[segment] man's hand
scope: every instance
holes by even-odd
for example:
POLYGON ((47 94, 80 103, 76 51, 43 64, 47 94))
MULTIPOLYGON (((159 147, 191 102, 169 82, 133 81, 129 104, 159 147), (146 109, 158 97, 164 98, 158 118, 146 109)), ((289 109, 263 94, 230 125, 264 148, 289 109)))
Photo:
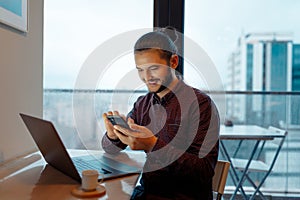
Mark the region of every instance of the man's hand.
POLYGON ((118 137, 114 132, 114 128, 110 121, 107 118, 108 115, 119 115, 119 112, 117 111, 110 111, 106 113, 103 113, 102 117, 103 117, 104 122, 106 130, 107 130, 107 134, 110 139, 114 140, 118 139, 118 137))
POLYGON ((157 139, 157 138, 153 133, 152 131, 147 128, 143 126, 140 126, 134 123, 134 121, 130 118, 129 117, 128 122, 129 125, 132 130, 127 129, 117 125, 113 126, 114 130, 114 134, 125 144, 126 144, 133 150, 145 150, 146 152, 150 152, 153 148, 156 143, 157 139))

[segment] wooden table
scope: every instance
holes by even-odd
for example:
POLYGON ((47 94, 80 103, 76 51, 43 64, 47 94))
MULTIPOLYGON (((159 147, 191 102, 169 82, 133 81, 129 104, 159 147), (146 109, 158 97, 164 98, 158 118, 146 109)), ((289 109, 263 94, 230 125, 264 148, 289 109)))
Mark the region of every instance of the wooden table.
MULTIPOLYGON (((70 193, 72 189, 79 186, 79 183, 50 166, 44 161, 39 152, 35 152, 26 156, 21 157, 7 163, 0 165, 0 200, 23 199, 30 199, 34 200, 47 199, 54 199, 58 200, 63 199, 78 199, 70 193)), ((95 199, 116 199, 121 200, 129 199, 136 184, 139 174, 132 175, 105 181, 101 185, 106 188, 106 194, 98 198, 92 198, 95 199)), ((117 159, 136 166, 142 166, 145 159, 145 155, 143 152, 125 151, 117 156, 117 159)), ((69 152, 73 155, 83 155, 88 152, 84 150, 73 150, 69 152)))

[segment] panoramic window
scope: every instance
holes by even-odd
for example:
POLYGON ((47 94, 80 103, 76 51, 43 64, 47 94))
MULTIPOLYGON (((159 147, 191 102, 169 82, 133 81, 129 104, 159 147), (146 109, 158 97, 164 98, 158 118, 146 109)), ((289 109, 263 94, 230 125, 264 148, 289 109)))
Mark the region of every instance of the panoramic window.
MULTIPOLYGON (((292 1, 254 0, 246 2, 232 0, 228 1, 189 0, 185 2, 185 14, 184 81, 207 92, 216 103, 220 113, 222 126, 229 122, 234 126, 239 125, 266 128, 270 126, 286 130, 288 134, 272 172, 263 185, 262 191, 275 192, 299 192, 300 184, 299 156, 300 126, 300 30, 298 25, 300 2, 292 1)), ((106 41, 121 39, 117 36, 137 29, 153 27, 153 1, 132 0, 130 4, 126 1, 109 1, 95 0, 89 1, 81 0, 71 1, 45 0, 44 43, 44 118, 53 121, 67 148, 99 149, 103 132, 101 114, 109 110, 119 110, 124 114, 128 112, 136 98, 145 92, 145 88, 138 84, 133 86, 123 77, 138 77, 130 75, 135 69, 132 51, 126 51, 113 58, 109 58, 109 51, 119 50, 106 41), (95 68, 85 67, 91 63, 95 64, 95 68), (103 47, 109 47, 107 52, 103 47), (99 73, 102 69, 106 73, 99 73)), ((261 161, 269 161, 271 154, 275 151, 272 145, 266 144, 264 150, 259 153, 261 161)), ((247 141, 245 147, 235 154, 244 159, 253 147, 252 141, 247 141)), ((260 174, 254 172, 250 177, 256 183, 262 178, 260 174)), ((236 142, 224 141, 229 150, 240 144, 236 142)), ((233 186, 234 182, 230 177, 226 185, 233 186)), ((220 152, 220 159, 225 157, 220 152)), ((252 184, 246 182, 247 187, 252 184)))

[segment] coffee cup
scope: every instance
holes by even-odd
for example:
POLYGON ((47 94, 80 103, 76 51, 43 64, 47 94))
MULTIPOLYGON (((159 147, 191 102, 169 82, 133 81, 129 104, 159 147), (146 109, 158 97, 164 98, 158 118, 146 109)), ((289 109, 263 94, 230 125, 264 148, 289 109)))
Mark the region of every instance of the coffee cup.
MULTIPOLYGON (((97 170, 85 170, 83 171, 82 172, 82 181, 81 186, 82 190, 87 191, 92 191, 96 190, 97 187, 99 183, 98 180, 99 174, 97 170)), ((102 183, 103 179, 103 177, 101 180, 102 183)))

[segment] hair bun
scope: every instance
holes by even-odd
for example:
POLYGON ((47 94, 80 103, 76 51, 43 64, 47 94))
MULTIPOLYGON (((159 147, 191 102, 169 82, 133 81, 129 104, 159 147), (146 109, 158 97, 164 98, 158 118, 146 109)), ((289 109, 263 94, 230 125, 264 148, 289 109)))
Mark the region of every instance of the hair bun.
POLYGON ((158 31, 163 33, 169 36, 171 40, 172 40, 175 44, 178 38, 178 34, 176 28, 175 28, 171 26, 167 26, 163 28, 159 28, 158 31))

